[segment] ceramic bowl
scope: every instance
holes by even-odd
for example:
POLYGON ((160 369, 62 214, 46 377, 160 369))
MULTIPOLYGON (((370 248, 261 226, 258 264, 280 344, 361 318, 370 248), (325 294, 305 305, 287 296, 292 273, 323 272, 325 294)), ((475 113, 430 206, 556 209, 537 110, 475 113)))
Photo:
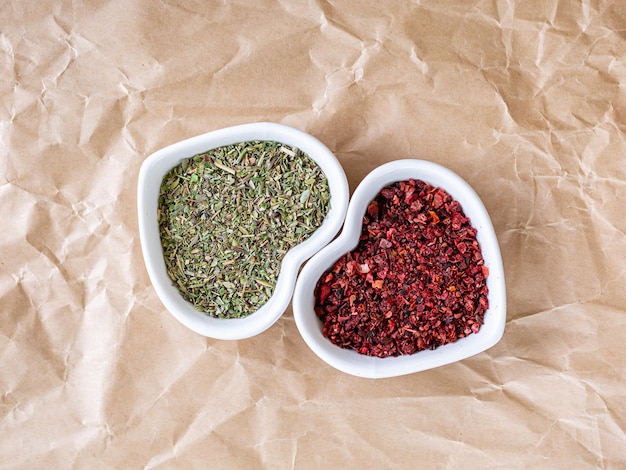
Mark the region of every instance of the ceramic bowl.
POLYGON ((183 324, 194 331, 208 337, 231 340, 247 338, 259 334, 271 326, 284 312, 290 303, 298 272, 302 263, 330 242, 340 230, 344 220, 349 198, 348 183, 342 167, 330 150, 314 137, 298 129, 275 123, 251 123, 227 128, 208 133, 179 142, 162 149, 149 156, 141 167, 138 182, 138 214, 140 241, 148 274, 159 298, 170 313, 183 324), (183 298, 168 276, 163 255, 157 218, 158 197, 163 176, 184 159, 214 148, 253 140, 271 140, 299 148, 315 161, 326 175, 331 193, 330 210, 321 226, 306 240, 289 251, 284 256, 274 292, 268 301, 255 312, 242 319, 222 319, 208 316, 195 310, 193 306, 183 298))
POLYGON ((357 376, 371 378, 392 377, 417 372, 458 361, 482 352, 496 344, 503 334, 506 317, 506 299, 504 273, 499 245, 489 215, 477 194, 463 179, 447 168, 431 162, 419 160, 398 160, 378 167, 366 176, 354 192, 349 205, 343 230, 337 238, 308 261, 299 275, 292 302, 295 322, 306 344, 324 361, 338 370, 357 376), (335 345, 322 335, 322 324, 314 312, 314 289, 318 281, 327 269, 331 268, 340 257, 357 246, 362 224, 362 218, 370 201, 387 185, 410 178, 419 179, 445 190, 460 203, 466 215, 477 230, 477 236, 489 274, 487 282, 489 307, 485 314, 484 323, 479 332, 433 350, 420 351, 412 355, 384 358, 362 355, 352 350, 343 349, 335 345))

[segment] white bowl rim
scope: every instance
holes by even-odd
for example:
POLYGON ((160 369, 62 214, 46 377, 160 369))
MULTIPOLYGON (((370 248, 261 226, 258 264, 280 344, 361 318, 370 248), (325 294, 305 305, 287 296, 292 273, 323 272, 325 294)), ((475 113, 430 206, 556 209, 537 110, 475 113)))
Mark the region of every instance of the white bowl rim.
POLYGON ((298 272, 303 262, 330 242, 339 231, 344 221, 349 199, 349 188, 345 172, 336 157, 321 141, 304 131, 282 124, 270 122, 255 122, 220 129, 180 141, 154 152, 143 162, 139 173, 137 191, 137 202, 140 242, 148 275, 158 296, 168 311, 178 320, 193 331, 211 338, 229 340, 244 339, 261 333, 274 324, 286 310, 291 300, 298 272), (331 207, 322 225, 305 241, 288 251, 284 256, 274 292, 269 301, 255 312, 243 318, 231 319, 214 318, 197 311, 181 295, 168 276, 163 257, 157 218, 158 195, 163 175, 184 159, 208 150, 236 143, 255 140, 270 140, 296 147, 306 153, 321 167, 327 178, 331 194, 331 207))
POLYGON ((366 378, 385 378, 413 373, 440 366, 464 359, 484 351, 496 344, 502 337, 506 320, 506 294, 504 272, 499 245, 492 223, 485 207, 478 195, 469 184, 458 175, 444 166, 429 161, 414 159, 405 159, 390 162, 376 168, 365 177, 355 190, 350 201, 343 230, 337 238, 311 258, 304 266, 297 280, 292 303, 295 322, 304 341, 316 355, 332 367, 349 374, 366 378), (362 218, 368 204, 386 185, 413 178, 421 180, 442 188, 460 203, 466 215, 477 230, 477 236, 489 274, 487 281, 489 292, 489 307, 485 315, 485 320, 479 332, 433 350, 421 351, 412 355, 384 358, 365 356, 351 350, 343 349, 331 343, 321 332, 321 323, 313 311, 314 297, 313 291, 321 275, 343 255, 357 246, 362 224, 362 218))

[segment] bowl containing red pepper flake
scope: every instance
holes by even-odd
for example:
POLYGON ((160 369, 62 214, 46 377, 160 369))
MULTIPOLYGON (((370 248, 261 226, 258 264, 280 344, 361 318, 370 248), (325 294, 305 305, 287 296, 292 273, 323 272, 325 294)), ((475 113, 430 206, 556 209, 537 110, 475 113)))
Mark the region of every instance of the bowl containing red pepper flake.
POLYGON ((503 334, 506 317, 506 298, 503 268, 498 242, 489 215, 477 194, 462 178, 443 166, 423 160, 398 160, 372 170, 355 190, 349 205, 343 229, 338 237, 309 260, 299 275, 293 298, 293 308, 296 324, 307 345, 324 361, 341 371, 361 377, 380 378, 408 374, 455 362, 482 352, 496 344, 503 334))

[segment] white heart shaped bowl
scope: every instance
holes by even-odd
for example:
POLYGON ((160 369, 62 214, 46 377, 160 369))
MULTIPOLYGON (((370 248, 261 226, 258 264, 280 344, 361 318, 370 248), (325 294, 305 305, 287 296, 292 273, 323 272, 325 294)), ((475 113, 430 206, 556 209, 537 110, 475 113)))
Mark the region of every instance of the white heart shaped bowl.
POLYGON ((503 335, 506 318, 506 297, 504 273, 500 250, 493 226, 487 211, 479 197, 469 184, 449 169, 431 162, 419 160, 398 160, 380 166, 367 175, 355 190, 349 205, 343 230, 338 237, 309 260, 303 268, 297 280, 292 303, 295 321, 298 329, 307 345, 324 361, 336 369, 352 375, 368 378, 385 378, 413 373, 455 362, 483 352, 497 343, 503 335), (396 182, 410 179, 418 179, 445 190, 460 203, 466 215, 477 230, 477 236, 489 275, 487 280, 489 307, 485 314, 484 323, 479 332, 433 350, 420 351, 412 355, 383 358, 367 356, 335 345, 322 335, 322 323, 314 311, 314 289, 319 279, 343 255, 356 248, 362 228, 362 219, 368 205, 384 187, 396 182))
POLYGON ((154 153, 145 160, 140 170, 138 181, 138 217, 141 246, 148 274, 158 296, 168 311, 185 326, 202 335, 217 339, 234 340, 247 338, 259 334, 274 324, 287 308, 291 299, 299 269, 303 262, 329 243, 339 231, 344 221, 349 199, 349 189, 345 173, 339 162, 327 147, 314 137, 298 129, 275 123, 262 122, 235 126, 211 132, 176 143, 154 153), (331 196, 330 203, 331 207, 322 225, 306 240, 288 251, 284 256, 273 294, 268 301, 255 312, 243 318, 229 319, 215 318, 195 310, 191 303, 185 300, 168 275, 163 255, 157 216, 158 198, 163 176, 184 159, 217 147, 255 140, 274 141, 299 148, 318 164, 327 178, 331 196))

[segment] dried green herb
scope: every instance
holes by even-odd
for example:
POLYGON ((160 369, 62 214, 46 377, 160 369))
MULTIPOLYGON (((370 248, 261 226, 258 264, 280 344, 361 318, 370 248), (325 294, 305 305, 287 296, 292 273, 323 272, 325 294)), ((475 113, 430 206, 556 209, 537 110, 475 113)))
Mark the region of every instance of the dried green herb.
POLYGON ((163 251, 168 274, 183 295, 197 310, 218 318, 237 318, 249 315, 265 304, 273 292, 277 280, 281 262, 288 250, 305 240, 321 225, 330 207, 330 195, 327 179, 317 164, 301 150, 273 141, 252 141, 216 148, 183 161, 164 176, 160 190, 158 216, 163 251))

